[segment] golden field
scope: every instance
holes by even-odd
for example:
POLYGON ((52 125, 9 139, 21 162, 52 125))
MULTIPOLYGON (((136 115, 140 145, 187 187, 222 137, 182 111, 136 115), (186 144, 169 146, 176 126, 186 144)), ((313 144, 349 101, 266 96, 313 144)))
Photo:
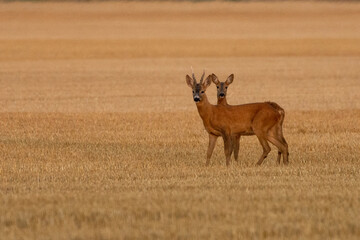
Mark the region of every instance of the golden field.
MULTIPOLYGON (((166 2, 14 3, 0 2, 0 239, 321 239, 358 239, 360 235, 360 93, 360 3, 298 2, 207 2, 203 3, 181 2, 166 2), (239 161, 226 168, 222 140, 218 139, 210 167, 204 167, 208 137, 184 79, 190 72, 191 65, 199 77, 204 67, 208 74, 215 72, 223 81, 233 72, 236 78, 228 91, 228 102, 234 104, 271 100, 281 105, 286 111, 284 134, 289 144, 290 166, 277 165, 275 146, 261 167, 254 167, 263 150, 255 137, 242 137, 240 145, 239 161)), ((216 104, 216 92, 213 84, 207 92, 211 102, 216 104)))

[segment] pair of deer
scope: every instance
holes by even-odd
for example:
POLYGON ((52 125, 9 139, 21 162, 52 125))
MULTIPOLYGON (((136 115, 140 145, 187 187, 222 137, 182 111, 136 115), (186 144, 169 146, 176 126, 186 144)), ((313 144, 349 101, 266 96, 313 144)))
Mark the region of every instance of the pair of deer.
POLYGON ((282 155, 284 164, 288 164, 288 144, 283 136, 282 127, 285 114, 284 110, 277 104, 273 102, 253 103, 241 105, 228 105, 226 99, 227 88, 233 82, 234 76, 232 73, 225 82, 220 82, 215 74, 211 74, 204 81, 205 70, 198 84, 192 72, 192 78, 187 74, 186 79, 187 84, 192 90, 194 102, 195 101, 199 114, 203 121, 205 128, 209 134, 209 143, 207 153, 206 165, 209 165, 212 154, 218 137, 221 136, 224 141, 224 147, 226 159, 226 165, 229 167, 232 153, 233 151, 236 162, 238 159, 240 135, 256 135, 263 149, 263 153, 257 163, 260 166, 271 150, 268 141, 275 145, 278 149, 278 154, 277 161, 279 165, 282 155), (217 92, 218 104, 214 105, 210 104, 207 98, 205 91, 211 84, 212 81, 217 87, 217 92))

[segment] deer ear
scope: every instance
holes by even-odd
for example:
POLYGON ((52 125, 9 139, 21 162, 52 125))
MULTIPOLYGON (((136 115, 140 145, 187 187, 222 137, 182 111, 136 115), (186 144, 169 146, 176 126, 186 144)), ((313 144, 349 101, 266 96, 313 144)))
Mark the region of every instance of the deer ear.
POLYGON ((188 75, 186 75, 186 81, 187 85, 191 88, 193 88, 194 84, 194 82, 192 78, 188 75))
POLYGON ((209 75, 205 80, 202 85, 203 85, 203 88, 206 89, 211 85, 212 77, 212 75, 209 75))
POLYGON ((228 85, 229 85, 233 82, 234 76, 234 74, 232 74, 227 78, 226 83, 228 85))
POLYGON ((216 85, 218 85, 220 82, 215 74, 212 74, 212 82, 216 85))

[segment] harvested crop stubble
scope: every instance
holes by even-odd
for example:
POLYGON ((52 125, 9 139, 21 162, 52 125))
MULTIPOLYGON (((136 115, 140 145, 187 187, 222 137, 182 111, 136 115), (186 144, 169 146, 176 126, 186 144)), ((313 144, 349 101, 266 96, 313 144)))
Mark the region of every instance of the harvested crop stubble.
MULTIPOLYGON (((359 166, 360 148, 360 7, 359 3, 298 2, 204 2, 152 2, 30 3, 26 2, 0 3, 0 239, 260 239, 358 239, 360 235, 360 170, 359 166), (234 72, 235 77, 227 96, 229 104, 272 100, 281 105, 286 111, 284 134, 289 144, 290 163, 288 167, 276 164, 275 146, 261 167, 253 167, 262 151, 256 137, 242 137, 240 145, 239 161, 226 168, 222 141, 218 140, 210 167, 205 167, 207 136, 185 81, 185 75, 190 73, 191 65, 199 75, 204 67, 208 74, 215 73, 222 79, 234 72)), ((207 92, 211 102, 216 103, 216 91, 213 85, 207 92)))

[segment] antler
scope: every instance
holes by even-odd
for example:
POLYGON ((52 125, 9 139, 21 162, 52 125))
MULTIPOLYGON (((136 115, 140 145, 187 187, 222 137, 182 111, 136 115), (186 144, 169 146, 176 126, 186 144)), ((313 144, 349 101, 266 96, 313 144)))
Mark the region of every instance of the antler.
POLYGON ((201 77, 200 84, 201 84, 205 75, 205 70, 204 68, 203 73, 201 77))
POLYGON ((196 83, 196 79, 195 76, 193 69, 193 67, 191 65, 192 77, 194 82, 196 83))

